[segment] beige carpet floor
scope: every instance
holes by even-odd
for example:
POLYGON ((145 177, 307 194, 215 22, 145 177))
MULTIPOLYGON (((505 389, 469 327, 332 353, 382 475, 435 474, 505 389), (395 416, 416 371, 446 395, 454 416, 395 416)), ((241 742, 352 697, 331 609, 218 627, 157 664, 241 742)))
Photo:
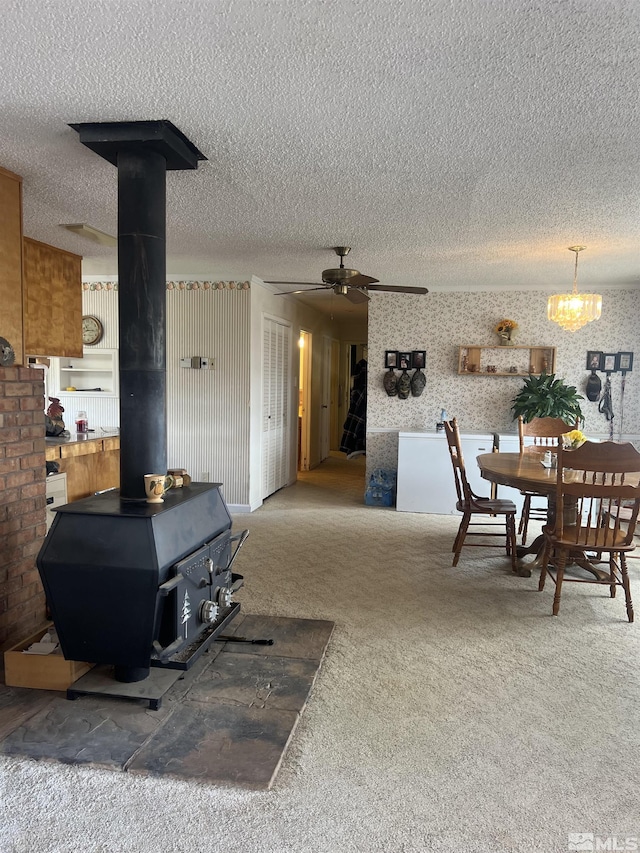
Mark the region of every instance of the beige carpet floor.
MULTIPOLYGON (((536 578, 514 577, 503 554, 465 548, 458 568, 451 568, 451 546, 459 518, 410 514, 363 506, 364 459, 350 461, 334 458, 269 499, 258 512, 235 518, 234 528, 250 527, 251 533, 236 567, 246 578, 240 597, 245 612, 332 620, 336 625, 321 672, 272 791, 254 792, 8 758, 0 759, 0 851, 15 853, 129 853, 133 851, 224 851, 228 853, 365 853, 569 851, 572 833, 593 833, 603 841, 615 834, 618 845, 640 835, 640 675, 640 624, 628 625, 622 599, 609 600, 606 588, 574 584, 565 589, 559 618, 551 617, 552 586, 538 594, 536 578)), ((640 605, 639 561, 632 561, 633 590, 640 605)))

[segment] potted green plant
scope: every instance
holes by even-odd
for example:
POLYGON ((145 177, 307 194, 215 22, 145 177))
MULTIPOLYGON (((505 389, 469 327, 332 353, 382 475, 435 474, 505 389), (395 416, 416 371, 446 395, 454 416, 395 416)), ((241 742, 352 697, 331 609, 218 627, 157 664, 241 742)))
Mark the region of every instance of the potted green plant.
POLYGON ((526 423, 537 417, 549 417, 560 418, 568 423, 584 422, 584 418, 579 401, 585 398, 577 393, 576 387, 567 385, 562 379, 556 379, 556 374, 547 374, 543 372, 538 376, 531 375, 525 380, 521 389, 512 401, 512 409, 514 421, 521 415, 526 423))

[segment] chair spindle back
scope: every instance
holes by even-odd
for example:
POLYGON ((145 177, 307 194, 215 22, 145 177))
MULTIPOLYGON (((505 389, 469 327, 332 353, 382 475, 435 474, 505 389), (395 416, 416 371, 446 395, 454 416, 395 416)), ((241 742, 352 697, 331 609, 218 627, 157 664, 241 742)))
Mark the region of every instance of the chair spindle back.
POLYGON ((558 449, 556 536, 563 541, 586 542, 595 549, 612 549, 616 546, 629 547, 632 542, 640 508, 640 453, 629 443, 617 443, 609 441, 600 443, 586 441, 579 449, 564 450, 561 444, 558 449), (621 526, 621 517, 624 517, 625 531, 621 526), (619 511, 624 507, 629 512, 623 513, 619 511))
POLYGON ((562 442, 562 436, 577 427, 577 423, 572 425, 567 423, 560 418, 547 417, 539 418, 534 418, 529 422, 525 422, 520 415, 518 421, 518 428, 520 452, 534 452, 543 453, 548 450, 555 451, 562 442), (525 443, 525 438, 532 438, 531 443, 525 443))
POLYGON ((454 477, 458 501, 470 501, 472 498, 472 493, 467 479, 457 419, 455 418, 450 421, 445 421, 444 426, 454 473, 454 477))

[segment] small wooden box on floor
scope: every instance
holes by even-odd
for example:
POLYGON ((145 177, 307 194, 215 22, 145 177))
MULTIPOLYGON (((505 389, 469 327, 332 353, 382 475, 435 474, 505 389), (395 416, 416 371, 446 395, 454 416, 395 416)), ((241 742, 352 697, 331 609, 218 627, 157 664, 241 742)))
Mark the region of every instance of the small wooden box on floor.
POLYGON ((64 691, 80 677, 94 666, 90 663, 66 660, 59 651, 46 655, 26 654, 22 651, 40 640, 51 625, 50 624, 14 646, 4 653, 5 672, 5 684, 9 686, 64 691))

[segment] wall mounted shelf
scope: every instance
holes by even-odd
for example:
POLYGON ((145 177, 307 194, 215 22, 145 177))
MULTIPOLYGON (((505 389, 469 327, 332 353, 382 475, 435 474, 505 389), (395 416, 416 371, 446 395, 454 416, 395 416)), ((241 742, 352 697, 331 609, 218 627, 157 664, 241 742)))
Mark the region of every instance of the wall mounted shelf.
POLYGON ((543 372, 550 373, 555 373, 556 347, 505 346, 459 345, 458 358, 458 375, 480 376, 523 376, 531 374, 538 375, 543 372))
POLYGON ((68 358, 52 359, 53 377, 52 386, 55 390, 56 395, 65 394, 67 388, 73 387, 78 390, 71 392, 75 396, 82 397, 92 396, 113 397, 118 395, 118 351, 114 349, 85 347, 83 358, 68 358), (91 390, 99 387, 101 391, 91 390))

